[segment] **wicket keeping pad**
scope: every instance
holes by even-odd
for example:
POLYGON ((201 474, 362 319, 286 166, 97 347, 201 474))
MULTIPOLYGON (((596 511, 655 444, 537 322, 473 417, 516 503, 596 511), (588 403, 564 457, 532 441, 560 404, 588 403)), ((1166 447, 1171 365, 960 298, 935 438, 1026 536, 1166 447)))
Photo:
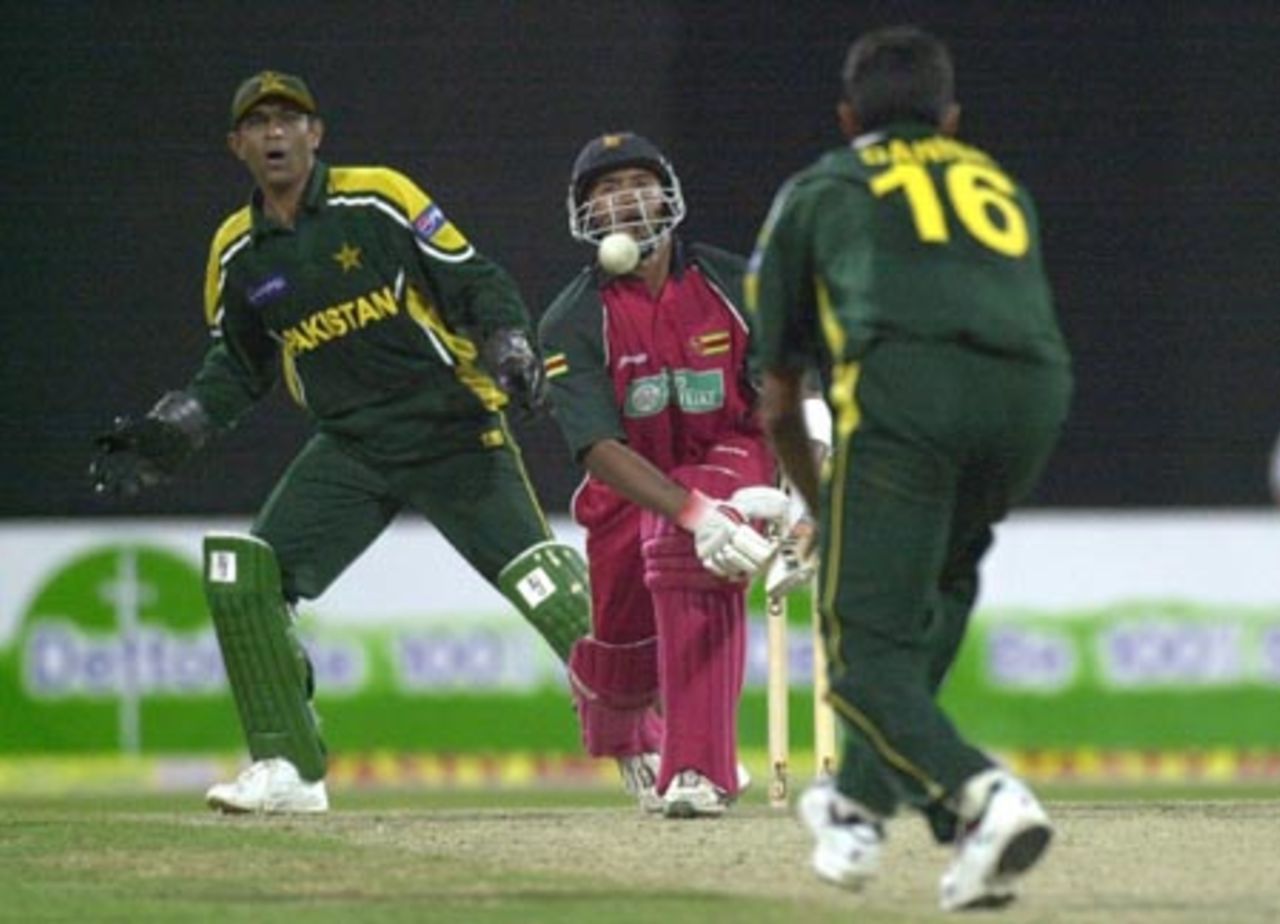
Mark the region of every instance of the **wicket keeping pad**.
POLYGON ((227 674, 252 758, 256 761, 276 757, 288 758, 305 781, 322 780, 326 769, 325 751, 308 698, 309 668, 306 654, 292 627, 292 618, 282 593, 279 568, 272 547, 258 538, 239 534, 208 534, 204 541, 204 587, 227 674))
POLYGON ((571 547, 557 542, 547 541, 533 545, 510 561, 498 575, 498 588, 566 663, 575 641, 587 635, 590 628, 590 593, 586 565, 579 553, 571 547))

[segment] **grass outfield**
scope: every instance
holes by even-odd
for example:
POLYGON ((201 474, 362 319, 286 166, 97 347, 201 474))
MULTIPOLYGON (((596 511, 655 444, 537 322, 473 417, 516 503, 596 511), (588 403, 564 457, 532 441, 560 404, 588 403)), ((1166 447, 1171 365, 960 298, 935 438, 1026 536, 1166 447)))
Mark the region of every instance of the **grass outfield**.
MULTIPOLYGON (((817 884, 807 869, 808 838, 791 816, 772 810, 753 792, 725 819, 684 823, 643 817, 614 791, 508 791, 333 792, 334 812, 322 818, 220 817, 205 811, 193 795, 0 798, 0 919, 13 921, 98 920, 589 922, 850 922, 882 924, 955 919, 936 912, 936 880, 949 855, 931 845, 917 821, 902 818, 892 829, 884 876, 858 896, 817 884)), ((1023 900, 1003 913, 966 916, 1012 922, 1150 922, 1187 924, 1280 921, 1280 791, 1276 789, 1161 789, 1045 790, 1059 833, 1048 860, 1027 879, 1023 900)))

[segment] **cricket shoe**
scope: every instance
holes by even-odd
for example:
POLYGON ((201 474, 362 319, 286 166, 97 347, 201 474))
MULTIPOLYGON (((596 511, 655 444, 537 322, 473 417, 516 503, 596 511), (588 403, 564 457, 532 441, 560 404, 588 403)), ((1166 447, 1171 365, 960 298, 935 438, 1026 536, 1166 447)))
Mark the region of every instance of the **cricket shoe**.
POLYGON ((677 773, 662 797, 662 814, 667 818, 717 817, 723 815, 732 800, 727 794, 699 772, 692 769, 686 769, 677 773))
POLYGON ((957 842, 957 856, 940 880, 940 905, 943 911, 1002 907, 1015 899, 1014 883, 1042 857, 1052 837, 1053 829, 1046 813, 1029 789, 1020 781, 1001 770, 991 770, 978 775, 965 784, 960 797, 960 815, 967 823, 957 842))
POLYGON ((812 866, 820 879, 855 892, 878 873, 885 837, 883 825, 877 819, 844 805, 832 782, 824 780, 810 786, 798 801, 797 812, 801 820, 815 838, 815 845, 812 856, 812 866))
POLYGON ((206 802, 210 808, 226 813, 298 814, 327 812, 329 807, 325 781, 307 782, 302 780, 293 764, 284 758, 271 758, 252 763, 233 782, 216 784, 209 789, 206 795, 206 802))
POLYGON ((664 809, 663 798, 656 792, 656 781, 661 757, 656 753, 651 752, 617 758, 617 764, 626 792, 637 799, 640 809, 647 813, 661 813, 664 809))

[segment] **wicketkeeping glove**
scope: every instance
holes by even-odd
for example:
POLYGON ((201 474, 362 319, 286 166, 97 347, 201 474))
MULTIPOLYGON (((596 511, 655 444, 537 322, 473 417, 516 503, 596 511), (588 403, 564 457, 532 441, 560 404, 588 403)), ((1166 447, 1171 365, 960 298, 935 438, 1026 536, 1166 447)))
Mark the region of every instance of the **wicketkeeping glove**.
POLYGON ((747 514, 730 502, 714 501, 698 491, 693 491, 677 519, 678 525, 693 533, 697 555, 704 566, 715 575, 729 581, 740 582, 747 581, 757 573, 774 552, 774 545, 750 525, 747 514))
POLYGON ((525 332, 516 328, 502 328, 493 332, 484 343, 482 351, 482 362, 504 391, 532 411, 542 407, 546 399, 546 382, 541 361, 533 349, 525 332))
POLYGON ((99 451, 89 467, 95 493, 131 497, 170 478, 188 457, 206 442, 212 429, 212 423, 198 402, 184 392, 167 392, 149 413, 141 419, 117 417, 111 430, 94 439, 99 451))

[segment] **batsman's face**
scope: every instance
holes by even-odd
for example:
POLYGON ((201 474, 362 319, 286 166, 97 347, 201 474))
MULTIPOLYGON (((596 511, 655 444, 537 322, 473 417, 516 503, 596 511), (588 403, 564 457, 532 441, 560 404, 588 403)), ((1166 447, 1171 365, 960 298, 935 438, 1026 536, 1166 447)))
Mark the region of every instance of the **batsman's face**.
POLYGON ((228 136, 229 145, 236 157, 244 163, 260 188, 287 189, 304 182, 310 174, 323 133, 323 125, 319 118, 301 111, 286 103, 267 100, 251 109, 228 136))
POLYGON ((590 212, 589 222, 592 228, 625 231, 636 237, 641 229, 659 222, 665 216, 665 199, 660 177, 645 168, 622 168, 602 175, 590 188, 587 196, 590 212))

